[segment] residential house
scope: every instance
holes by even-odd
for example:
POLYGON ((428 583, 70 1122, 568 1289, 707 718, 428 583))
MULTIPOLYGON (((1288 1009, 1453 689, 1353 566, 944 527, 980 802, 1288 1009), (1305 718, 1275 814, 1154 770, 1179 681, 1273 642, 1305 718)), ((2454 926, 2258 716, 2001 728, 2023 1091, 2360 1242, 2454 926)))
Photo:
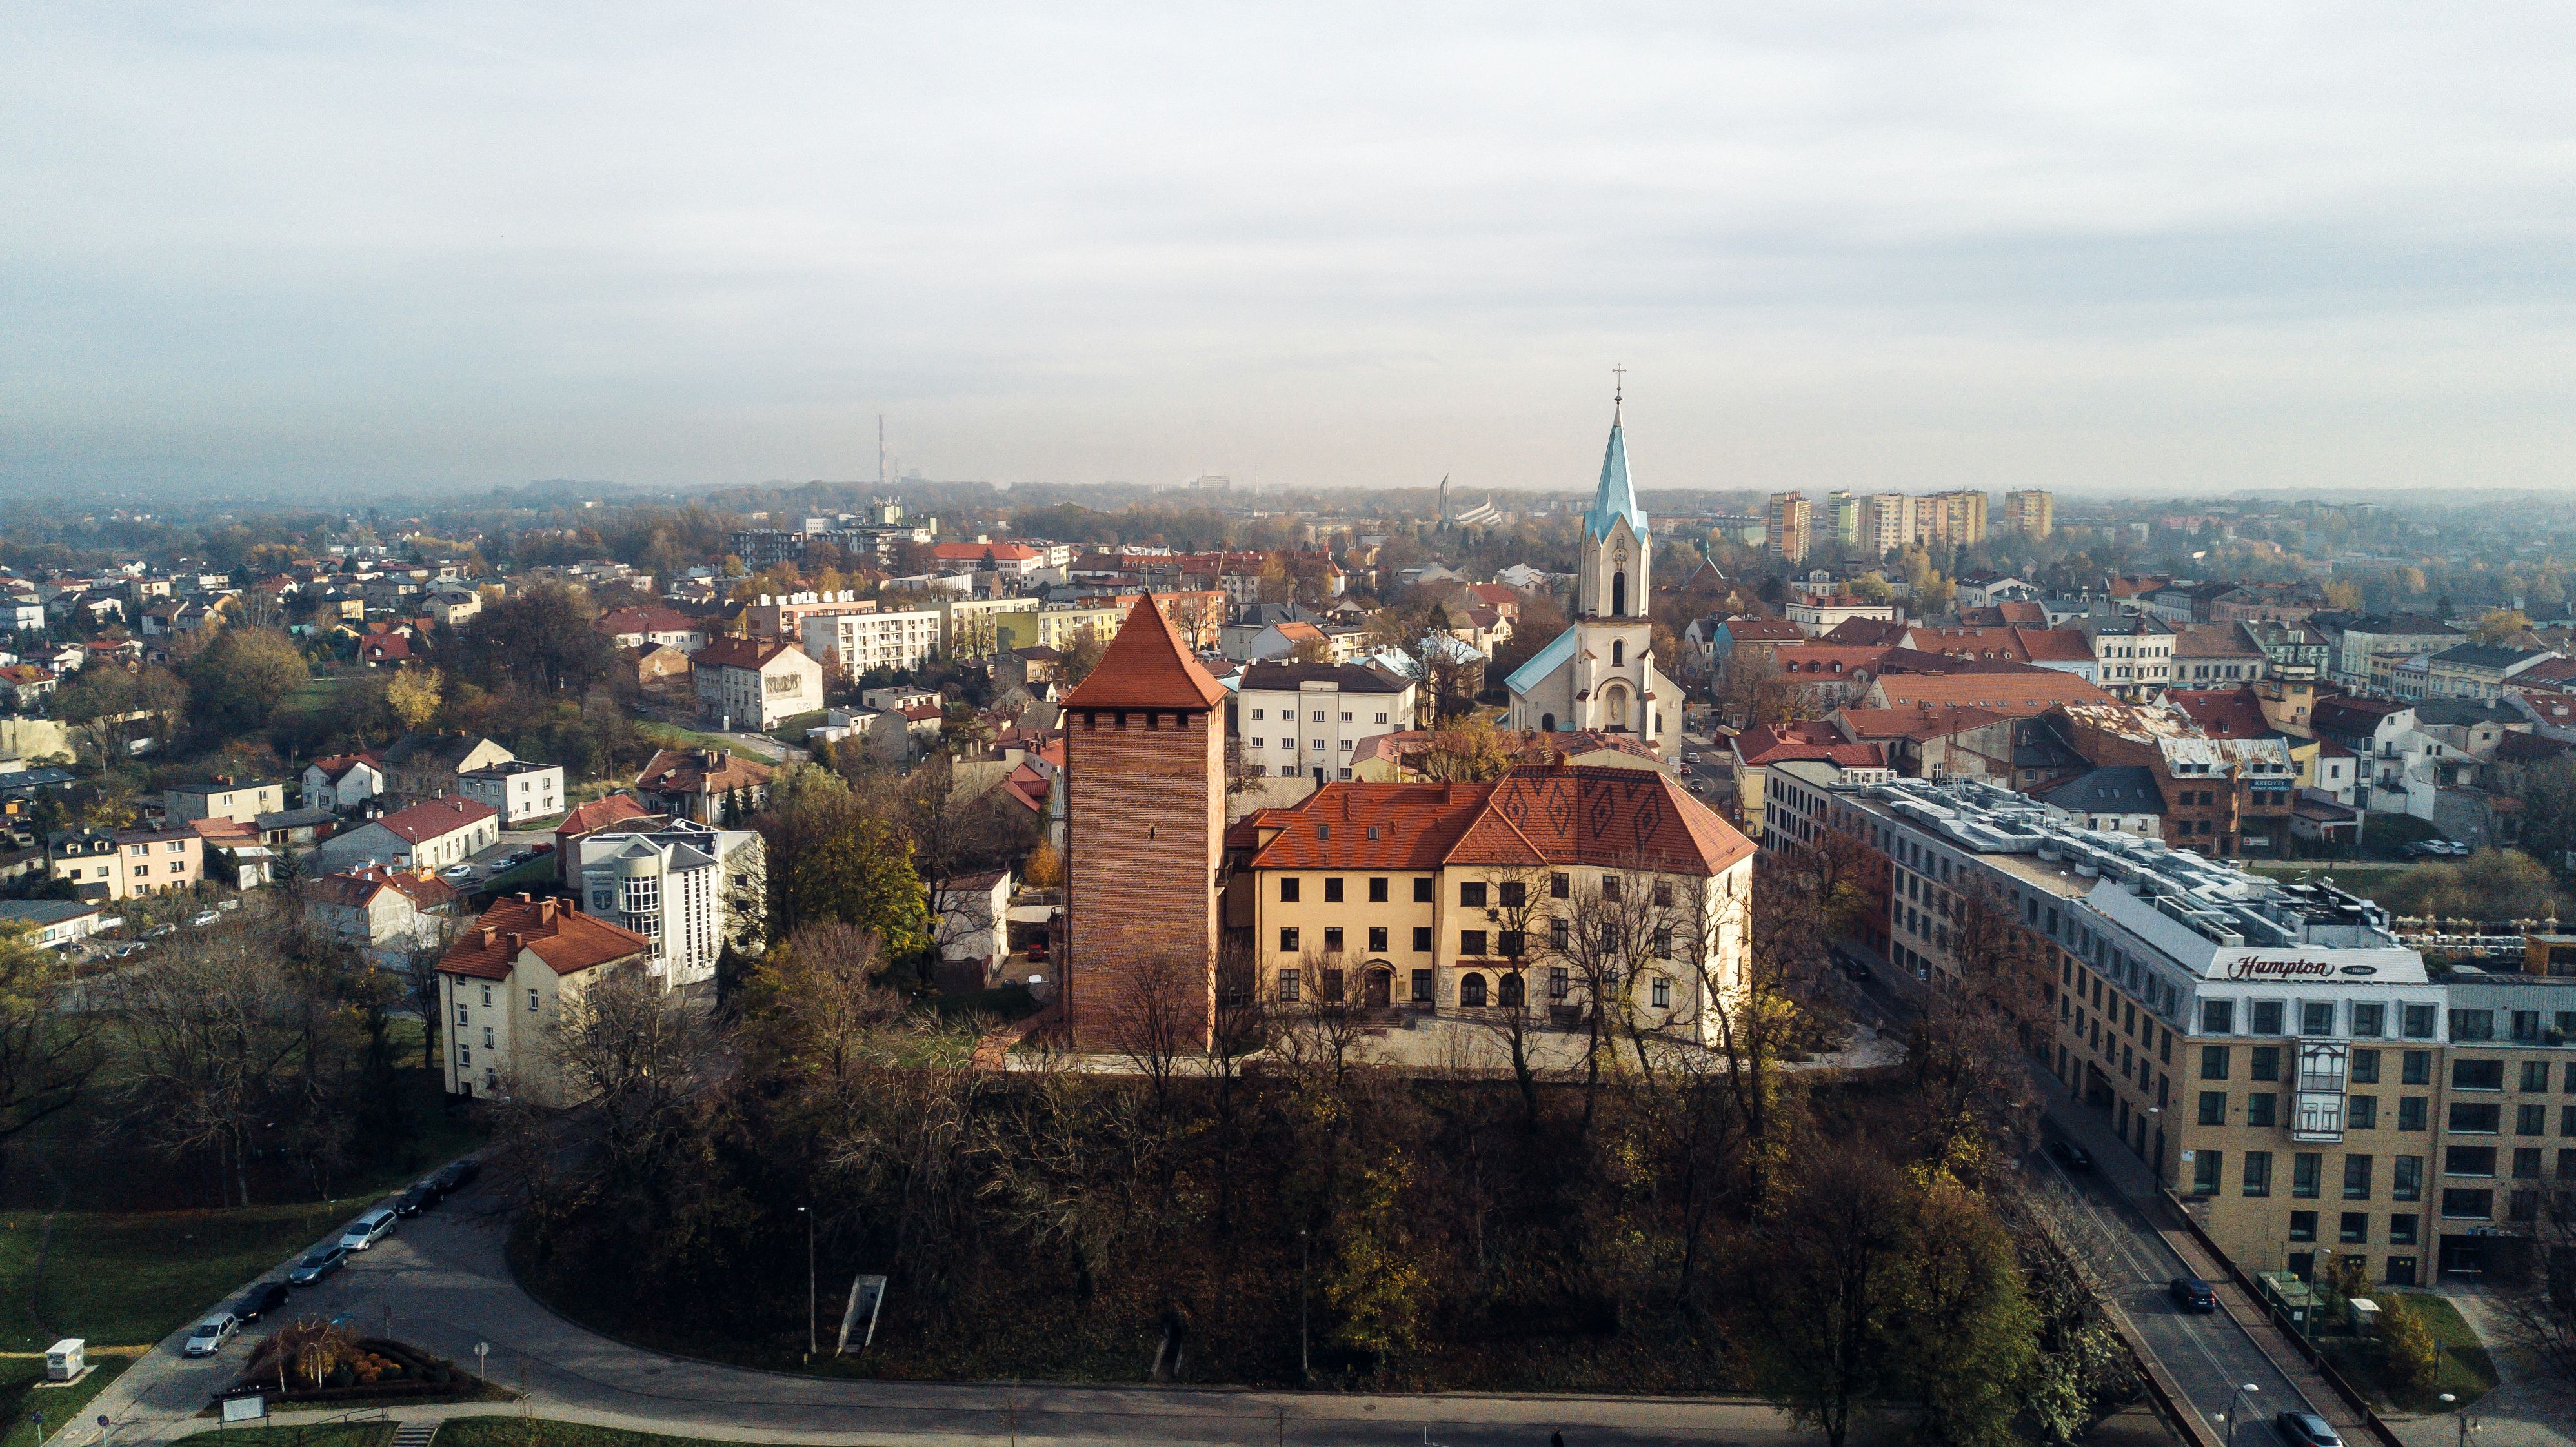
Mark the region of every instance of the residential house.
POLYGON ((691 654, 707 646, 708 632, 704 621, 660 605, 612 608, 593 623, 594 629, 613 640, 621 649, 673 648, 691 654))
POLYGON ((329 756, 309 762, 301 776, 301 796, 306 806, 353 813, 363 802, 389 792, 381 752, 370 752, 329 756))
POLYGON ((259 814, 279 811, 285 808, 286 785, 281 781, 255 779, 242 781, 223 775, 212 781, 168 785, 164 791, 164 811, 171 821, 219 819, 245 823, 253 821, 259 814))
POLYGON ((461 918, 464 895, 428 870, 369 867, 307 877, 295 887, 307 923, 365 951, 371 963, 391 966, 416 954, 442 950, 461 918))
POLYGON ((1240 673, 1233 722, 1241 758, 1246 771, 1276 777, 1310 777, 1318 783, 1350 778, 1355 751, 1371 738, 1415 728, 1420 697, 1416 682, 1385 669, 1369 665, 1255 662, 1240 673))
POLYGON ((354 868, 371 863, 407 868, 441 869, 453 866, 500 842, 499 812, 486 803, 453 795, 418 803, 355 826, 315 846, 310 867, 326 872, 354 868))
POLYGON ((2257 681, 2266 675, 2270 661, 2269 654, 2246 635, 2245 625, 2233 622, 2186 625, 2176 630, 2171 661, 2171 686, 2178 689, 2210 689, 2257 681))
POLYGON ((2113 696, 2135 702, 2151 698, 2172 683, 2172 665, 2176 636, 2174 628, 2147 615, 2084 616, 2073 624, 2086 637, 2097 661, 2096 683, 2113 696))
POLYGON ((385 792, 407 802, 430 800, 458 793, 461 773, 511 761, 515 755, 499 743, 481 735, 446 731, 405 733, 382 752, 385 792))
POLYGON ((552 898, 536 899, 524 894, 497 901, 458 936, 438 963, 446 1056, 442 1072, 449 1095, 519 1096, 550 1107, 574 1103, 552 1061, 548 1033, 586 992, 628 971, 642 973, 654 953, 653 941, 552 898))
POLYGON ((2330 646, 2329 675, 2332 681, 2352 690, 2368 688, 2385 675, 2387 665, 2396 659, 2437 652, 2467 641, 2462 631, 2445 620, 2429 615, 2318 613, 2305 620, 2330 646))
POLYGON ((492 806, 498 812, 503 829, 516 829, 536 819, 550 818, 563 812, 568 797, 562 766, 514 760, 460 773, 458 795, 492 806))
POLYGON ((692 657, 701 716, 721 729, 741 728, 766 732, 793 715, 819 710, 824 704, 824 668, 797 645, 762 638, 720 638, 692 657))
POLYGON ((57 686, 57 676, 47 668, 25 663, 0 666, 0 697, 4 695, 14 712, 31 713, 43 708, 43 700, 54 692, 57 686))
POLYGON ((2161 839, 2164 807, 2153 769, 2135 765, 2098 766, 2039 797, 2050 813, 2085 828, 2129 834, 2150 839, 2161 839))
POLYGON ((982 871, 944 881, 933 893, 931 908, 940 984, 946 990, 974 990, 1003 985, 1008 954, 1008 909, 1013 880, 1009 869, 982 871))
POLYGON ((730 826, 765 808, 774 771, 771 765, 719 748, 659 750, 639 773, 634 787, 638 802, 649 810, 711 826, 730 826))
POLYGON ((0 930, 24 930, 28 942, 42 948, 60 949, 67 948, 116 923, 99 903, 84 901, 42 900, 0 900, 0 930))
POLYGON ((105 831, 90 829, 59 831, 48 837, 48 867, 51 878, 70 883, 84 900, 117 900, 192 890, 204 877, 204 843, 194 829, 105 831))
POLYGON ((668 821, 670 816, 653 812, 629 794, 610 794, 601 799, 572 806, 554 832, 554 849, 558 884, 570 888, 578 877, 578 840, 603 830, 625 828, 632 830, 655 828, 668 821))
POLYGON ((2421 697, 2474 700, 2492 702, 2498 699, 2506 682, 2537 666, 2563 657, 2554 650, 2482 644, 2460 644, 2426 656, 2426 674, 2421 697))

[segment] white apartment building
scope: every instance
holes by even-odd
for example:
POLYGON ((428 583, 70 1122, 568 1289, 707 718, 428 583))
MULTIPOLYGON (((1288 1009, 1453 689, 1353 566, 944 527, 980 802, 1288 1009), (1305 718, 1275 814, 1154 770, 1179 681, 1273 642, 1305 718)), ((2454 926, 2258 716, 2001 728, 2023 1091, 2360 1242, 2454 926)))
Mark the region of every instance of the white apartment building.
POLYGON ((765 731, 796 714, 819 710, 824 706, 824 666, 794 644, 752 638, 726 637, 716 640, 691 659, 702 716, 723 728, 746 728, 765 731))
POLYGON ((562 767, 516 760, 460 773, 458 780, 460 795, 490 805, 499 813, 502 828, 514 828, 529 820, 551 817, 565 811, 567 797, 562 767))
POLYGON ((905 671, 921 667, 942 647, 941 613, 932 609, 808 618, 802 625, 805 650, 812 657, 854 679, 877 669, 905 671))
POLYGON ((755 955, 764 947, 765 857, 762 836, 749 830, 722 830, 683 820, 655 830, 636 832, 604 831, 578 839, 583 912, 646 939, 650 945, 647 968, 666 991, 713 980, 720 955, 727 946, 755 955))
POLYGON ((2089 615, 2075 622, 2091 644, 2097 665, 2097 686, 2129 701, 2146 701, 2171 686, 2176 636, 2173 627, 2144 614, 2106 617, 2089 615))
POLYGON ((1242 758, 1249 771, 1271 777, 1307 776, 1320 783, 1350 779, 1354 753, 1361 741, 1415 727, 1418 690, 1414 682, 1367 665, 1265 662, 1248 665, 1239 677, 1236 728, 1242 758))

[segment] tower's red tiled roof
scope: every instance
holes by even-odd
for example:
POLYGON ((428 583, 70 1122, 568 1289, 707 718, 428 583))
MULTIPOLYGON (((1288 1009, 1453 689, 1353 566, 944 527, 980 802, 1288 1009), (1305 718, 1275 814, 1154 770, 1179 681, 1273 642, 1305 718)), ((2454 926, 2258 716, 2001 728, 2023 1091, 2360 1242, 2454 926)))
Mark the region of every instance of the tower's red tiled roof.
POLYGON ((1107 647, 1095 668, 1063 703, 1066 708, 1123 707, 1211 710, 1225 697, 1225 690, 1199 663, 1150 593, 1139 595, 1122 627, 1107 647))

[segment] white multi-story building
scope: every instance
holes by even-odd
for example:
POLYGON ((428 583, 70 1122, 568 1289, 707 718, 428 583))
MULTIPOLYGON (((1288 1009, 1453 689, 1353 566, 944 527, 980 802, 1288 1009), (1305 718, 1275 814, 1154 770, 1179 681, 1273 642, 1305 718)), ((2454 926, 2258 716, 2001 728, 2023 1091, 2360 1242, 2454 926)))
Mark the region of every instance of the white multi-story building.
POLYGON ((730 637, 718 639, 692 657, 693 669, 702 715, 719 727, 769 730, 788 717, 821 709, 824 705, 824 666, 794 644, 750 638, 730 637))
POLYGON ((2086 616, 2075 623, 2090 643, 2097 665, 2097 683, 2100 688, 2126 700, 2143 702, 2171 686, 2176 635, 2170 626, 2148 615, 2086 616))
POLYGON ((762 837, 754 831, 716 829, 683 820, 659 828, 641 832, 604 831, 578 839, 583 912, 647 939, 651 946, 648 968, 666 990, 713 980, 720 955, 729 946, 749 955, 762 950, 765 912, 765 855, 762 837))
POLYGON ((941 615, 936 609, 927 609, 809 618, 802 624, 805 652, 853 679, 879 669, 906 671, 923 666, 942 646, 941 615))
POLYGON ((529 820, 550 817, 564 812, 567 797, 562 766, 516 760, 460 773, 458 780, 460 795, 492 806, 499 814, 503 828, 514 828, 529 820))
POLYGON ((1312 777, 1317 783, 1349 780, 1355 751, 1364 740, 1414 728, 1418 689, 1414 682, 1367 665, 1266 662, 1248 665, 1241 675, 1235 731, 1246 768, 1265 777, 1312 777))

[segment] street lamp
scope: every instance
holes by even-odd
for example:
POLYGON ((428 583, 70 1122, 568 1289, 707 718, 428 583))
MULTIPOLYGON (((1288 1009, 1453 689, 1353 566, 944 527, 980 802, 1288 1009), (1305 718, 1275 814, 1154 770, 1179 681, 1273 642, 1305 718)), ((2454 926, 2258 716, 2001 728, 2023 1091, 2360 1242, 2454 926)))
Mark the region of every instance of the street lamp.
POLYGON ((808 1362, 818 1349, 818 1302, 816 1281, 815 1242, 813 1214, 807 1206, 799 1206, 796 1213, 805 1218, 808 1229, 809 1287, 809 1311, 808 1315, 809 1341, 807 1356, 808 1362))
MULTIPOLYGON (((2234 1447, 2236 1439, 2236 1423, 2235 1414, 2237 1403, 2240 1399, 2259 1392, 2259 1386, 2250 1382, 2233 1387, 2226 1411, 2227 1441, 2230 1447, 2234 1447)), ((2255 1407, 2250 1399, 2247 1403, 2250 1417, 2255 1407)))
POLYGON ((1311 1382, 1311 1367, 1309 1347, 1308 1292, 1307 1286, 1308 1270, 1309 1231, 1301 1227, 1298 1233, 1300 1248, 1300 1342, 1301 1382, 1311 1382))

